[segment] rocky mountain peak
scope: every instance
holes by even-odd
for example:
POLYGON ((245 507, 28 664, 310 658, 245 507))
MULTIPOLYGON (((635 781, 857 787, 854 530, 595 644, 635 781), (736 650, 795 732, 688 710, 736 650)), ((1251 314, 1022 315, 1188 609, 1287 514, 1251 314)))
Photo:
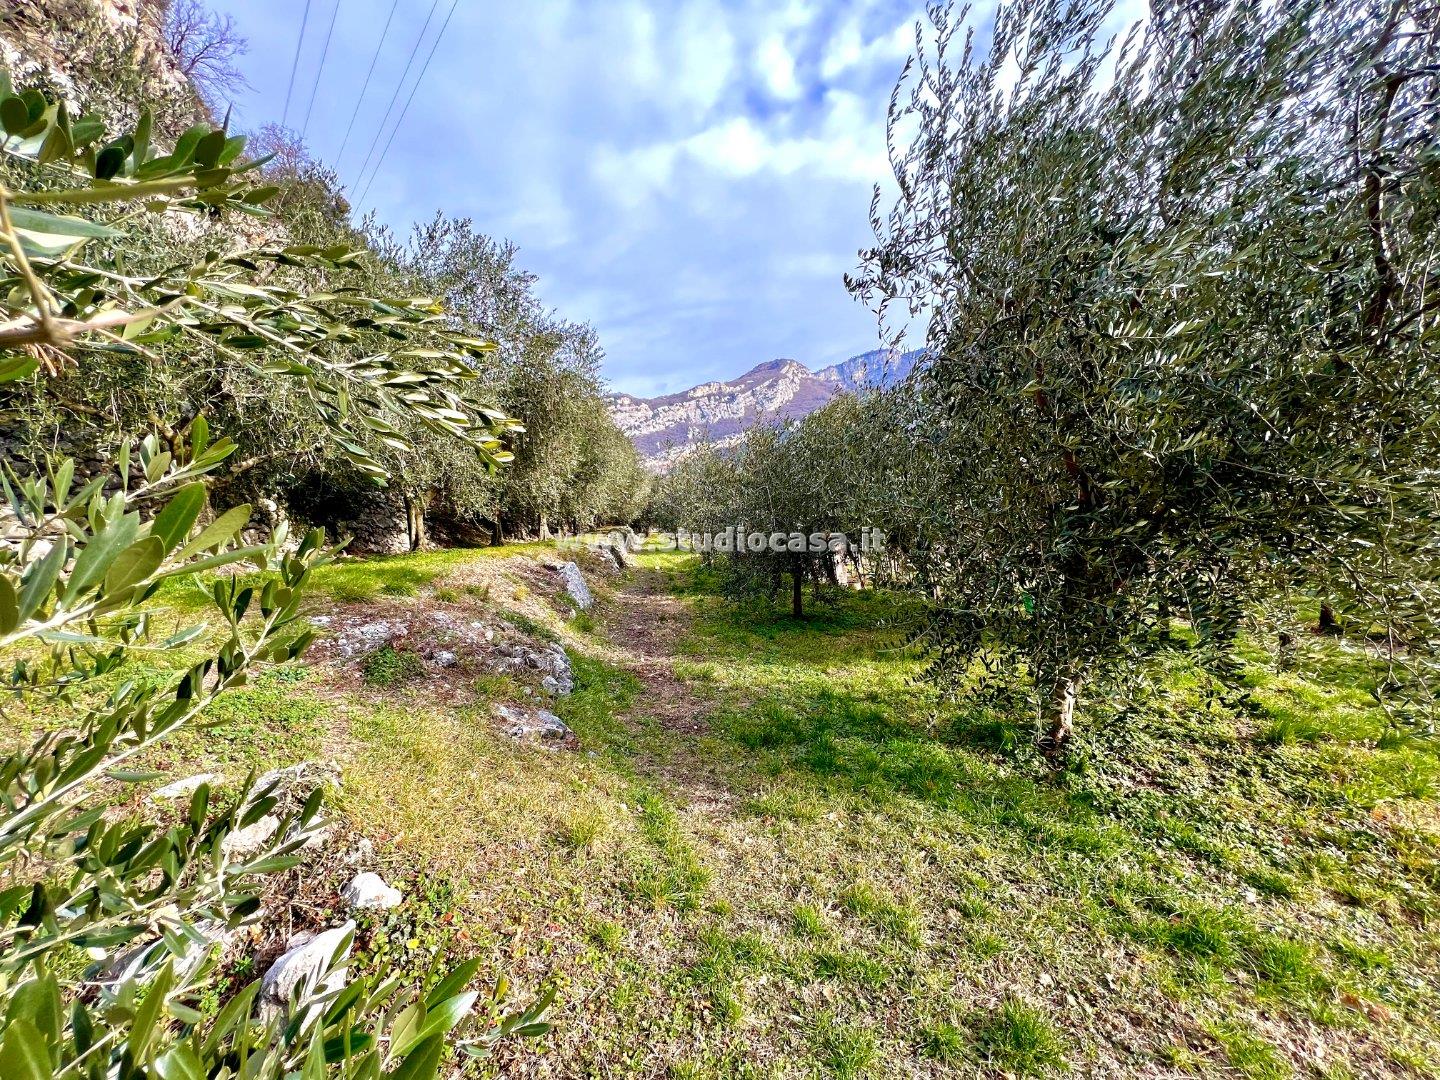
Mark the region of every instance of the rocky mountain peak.
POLYGON ((791 358, 779 358, 760 363, 733 380, 705 382, 683 391, 646 399, 619 393, 610 397, 612 415, 652 468, 662 472, 694 445, 711 441, 724 446, 738 441, 746 429, 758 422, 801 417, 820 407, 836 394, 894 385, 909 376, 919 352, 899 353, 893 350, 873 350, 816 371, 791 358))

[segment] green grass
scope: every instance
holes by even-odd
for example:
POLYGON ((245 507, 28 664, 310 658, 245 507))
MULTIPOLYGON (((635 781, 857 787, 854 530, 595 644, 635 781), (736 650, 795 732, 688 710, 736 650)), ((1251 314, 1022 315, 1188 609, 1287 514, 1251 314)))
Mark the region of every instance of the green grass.
POLYGON ((849 1080, 870 1075, 879 1058, 879 1052, 875 1033, 864 1027, 839 1023, 832 1015, 823 1014, 815 1026, 814 1043, 819 1061, 830 1074, 842 1080, 849 1080))
POLYGON ((364 681, 372 686, 389 687, 416 679, 425 672, 423 661, 415 652, 396 648, 387 644, 376 649, 362 658, 359 666, 364 681))
POLYGON ((421 978, 426 963, 482 954, 524 994, 557 986, 556 1030, 542 1042, 473 1066, 476 1075, 768 1077, 1014 1075, 1384 1076, 1431 1075, 1440 1053, 1440 760, 1433 745, 1394 734, 1365 692, 1376 673, 1336 641, 1306 638, 1283 669, 1251 642, 1243 646, 1249 702, 1220 698, 1182 649, 1137 672, 1135 700, 1124 710, 1085 701, 1077 767, 1053 778, 1028 753, 1029 713, 1013 692, 957 707, 919 678, 923 661, 905 644, 917 613, 912 602, 887 595, 842 594, 820 600, 801 624, 769 606, 729 603, 690 556, 645 552, 626 587, 661 582, 681 603, 674 682, 651 686, 603 600, 585 620, 545 609, 490 549, 353 562, 321 573, 323 596, 375 598, 411 589, 404 603, 488 604, 533 636, 563 639, 575 666, 576 692, 553 706, 581 739, 579 753, 512 744, 489 723, 493 702, 526 702, 516 679, 476 672, 473 699, 440 701, 418 671, 359 692, 327 685, 322 672, 270 675, 224 699, 229 726, 195 735, 175 757, 243 767, 332 755, 345 763, 337 812, 378 846, 387 874, 417 893, 415 911, 369 921, 362 960, 421 978), (1322 1049, 1326 1073, 1311 1069, 1310 1048, 1322 1049))
POLYGON ((1026 1076, 1040 1075, 1063 1064, 1065 1059, 1054 1027, 1039 1010, 1014 999, 1007 999, 991 1014, 980 1019, 976 1025, 976 1041, 981 1054, 987 1061, 1004 1070, 1026 1076))

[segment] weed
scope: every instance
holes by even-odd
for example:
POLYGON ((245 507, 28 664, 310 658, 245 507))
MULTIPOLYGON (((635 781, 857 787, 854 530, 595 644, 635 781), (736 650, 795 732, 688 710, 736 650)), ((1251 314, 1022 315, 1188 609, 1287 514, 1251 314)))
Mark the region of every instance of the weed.
POLYGON ((875 926, 888 932, 907 944, 914 946, 921 944, 923 939, 919 915, 913 904, 898 902, 883 894, 867 883, 861 882, 849 887, 841 893, 840 902, 843 908, 863 918, 875 926))
POLYGON ((795 907, 792 913, 792 931, 798 936, 810 938, 822 938, 828 935, 828 931, 821 913, 819 909, 812 905, 799 904, 795 907))
POLYGON ((1241 1025, 1232 1021, 1205 1024, 1206 1031, 1221 1045, 1231 1065, 1243 1076, 1251 1080, 1285 1080, 1292 1075, 1290 1068, 1281 1061, 1274 1048, 1241 1025))
POLYGON ((604 819, 595 811, 577 813, 567 819, 561 827, 560 834, 563 844, 576 852, 592 849, 604 829, 604 819))
POLYGON ((928 1057, 944 1062, 953 1063, 962 1059, 969 1044, 969 1040, 963 1028, 946 1020, 921 1028, 919 1040, 922 1052, 928 1057))
POLYGON ((418 654, 408 649, 397 649, 387 643, 372 651, 361 660, 360 671, 365 681, 372 686, 389 687, 417 678, 424 673, 424 664, 418 654))
POLYGON ((818 1060, 834 1076, 843 1080, 851 1080, 868 1075, 879 1058, 878 1041, 871 1029, 839 1023, 832 1013, 824 1013, 819 1018, 815 1026, 814 1043, 818 1060))
POLYGON ((880 988, 889 981, 889 971, 882 963, 863 953, 847 951, 837 948, 825 948, 812 953, 813 968, 817 977, 855 983, 872 988, 880 988))
POLYGON ((590 939, 607 951, 613 953, 619 950, 624 939, 624 931, 622 926, 616 922, 605 920, 597 920, 591 924, 589 931, 590 939))
POLYGON ((1024 1075, 1037 1075, 1048 1069, 1063 1067, 1064 1059, 1059 1040, 1047 1019, 1036 1009, 1014 998, 1007 998, 996 1011, 978 1022, 976 1028, 977 1046, 987 1059, 1002 1068, 1024 1075))

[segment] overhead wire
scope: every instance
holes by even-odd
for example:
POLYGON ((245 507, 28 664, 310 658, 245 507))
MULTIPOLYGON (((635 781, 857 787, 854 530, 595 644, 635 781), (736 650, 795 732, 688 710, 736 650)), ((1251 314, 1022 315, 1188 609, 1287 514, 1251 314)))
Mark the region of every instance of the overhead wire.
POLYGON ((288 114, 301 52, 310 13, 311 0, 306 0, 299 34, 292 63, 292 68, 286 94, 282 118, 282 128, 288 123, 288 114))
POLYGON ((335 159, 334 166, 339 167, 360 112, 379 58, 400 0, 392 0, 391 7, 378 41, 353 111, 335 159))
POLYGON ((335 0, 334 6, 322 49, 320 58, 301 129, 302 139, 308 131, 308 127, 319 86, 323 76, 329 49, 342 0, 335 0))
POLYGON ((453 0, 446 17, 406 101, 405 105, 392 129, 384 149, 376 160, 375 165, 357 203, 362 205, 403 122, 443 38, 460 0, 453 0))
POLYGON ((399 79, 364 160, 357 175, 357 179, 363 177, 370 163, 409 74, 434 14, 438 7, 440 0, 432 0, 432 6, 399 79))

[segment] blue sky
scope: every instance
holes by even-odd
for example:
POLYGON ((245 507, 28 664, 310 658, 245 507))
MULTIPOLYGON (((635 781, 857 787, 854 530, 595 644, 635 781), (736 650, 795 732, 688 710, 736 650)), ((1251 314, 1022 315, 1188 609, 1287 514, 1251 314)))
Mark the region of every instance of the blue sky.
MULTIPOLYGON (((890 92, 913 42, 919 0, 461 0, 405 122, 362 204, 399 229, 440 209, 520 245, 523 265, 539 275, 541 297, 567 317, 595 324, 607 353, 606 375, 617 389, 649 396, 740 373, 757 363, 783 355, 818 367, 876 346, 874 317, 847 295, 841 278, 869 239, 867 213, 872 184, 887 177, 883 120, 890 92)), ((392 0, 339 0, 338 15, 306 135, 314 153, 333 165, 392 0)), ((254 89, 234 103, 239 127, 281 119, 304 4, 302 0, 210 0, 212 7, 232 14, 252 46, 242 65, 254 89)), ((339 170, 353 194, 363 159, 432 1, 401 0, 339 170)), ((301 128, 335 0, 313 0, 288 125, 301 128)), ((441 0, 411 76, 412 82, 451 3, 441 0)))

